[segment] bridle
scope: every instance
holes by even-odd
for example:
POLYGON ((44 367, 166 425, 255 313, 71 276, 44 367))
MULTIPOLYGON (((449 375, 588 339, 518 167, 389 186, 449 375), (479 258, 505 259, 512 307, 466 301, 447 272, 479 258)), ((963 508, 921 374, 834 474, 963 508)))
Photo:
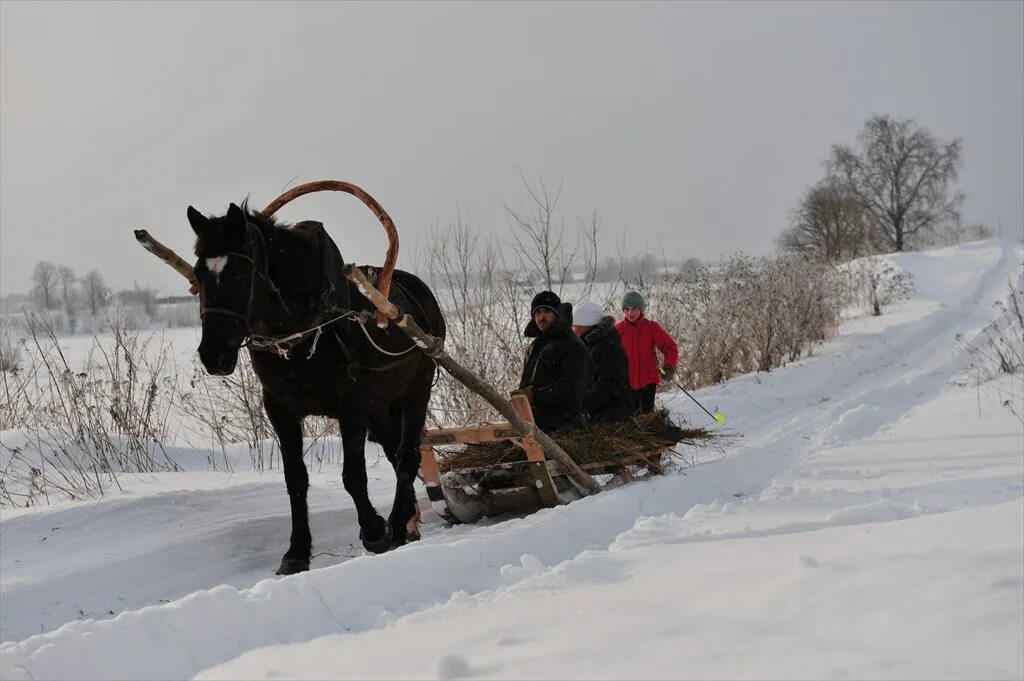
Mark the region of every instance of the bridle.
POLYGON ((265 256, 267 251, 266 240, 261 230, 246 221, 248 240, 251 245, 250 250, 251 254, 234 251, 228 251, 222 255, 239 258, 249 262, 251 267, 248 301, 244 313, 221 307, 208 307, 205 303, 205 289, 200 285, 200 319, 209 314, 217 314, 241 319, 245 323, 247 335, 252 332, 252 314, 258 276, 266 281, 270 291, 278 296, 287 311, 287 307, 279 290, 270 277, 269 272, 269 261, 265 256), (256 239, 251 238, 253 233, 257 234, 260 245, 260 254, 265 257, 258 259, 255 247, 256 239))
POLYGON ((417 347, 414 343, 400 352, 391 352, 380 347, 369 334, 365 325, 375 314, 367 311, 341 310, 342 314, 324 322, 322 309, 315 308, 302 326, 307 328, 289 335, 269 336, 254 333, 252 315, 258 276, 266 282, 270 292, 277 295, 286 312, 290 314, 281 292, 269 275, 269 259, 265 257, 267 252, 266 237, 259 228, 246 221, 251 254, 234 251, 224 252, 225 256, 240 258, 249 262, 251 267, 248 301, 244 313, 226 308, 206 306, 204 289, 200 285, 200 319, 209 314, 218 314, 242 320, 246 328, 246 335, 240 347, 247 347, 253 350, 269 351, 289 360, 289 351, 311 334, 315 334, 312 346, 307 359, 313 356, 323 329, 346 318, 358 323, 368 342, 380 353, 392 357, 401 358, 381 368, 368 368, 356 363, 343 340, 335 333, 339 346, 352 366, 379 372, 405 359, 417 347), (257 235, 260 244, 259 253, 263 258, 258 258, 253 233, 257 235))

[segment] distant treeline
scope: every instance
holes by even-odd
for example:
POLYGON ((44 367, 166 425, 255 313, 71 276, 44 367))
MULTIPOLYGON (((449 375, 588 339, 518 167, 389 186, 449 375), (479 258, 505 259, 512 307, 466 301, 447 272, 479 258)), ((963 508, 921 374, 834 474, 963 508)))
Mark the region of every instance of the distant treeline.
POLYGON ((28 294, 12 293, 0 298, 0 315, 7 326, 24 327, 30 314, 45 314, 56 333, 94 332, 102 327, 109 310, 114 309, 127 316, 134 326, 193 326, 199 323, 198 300, 191 296, 158 297, 154 289, 141 287, 137 283, 130 289, 114 290, 107 286, 100 272, 94 269, 80 276, 71 267, 42 260, 34 268, 28 294))

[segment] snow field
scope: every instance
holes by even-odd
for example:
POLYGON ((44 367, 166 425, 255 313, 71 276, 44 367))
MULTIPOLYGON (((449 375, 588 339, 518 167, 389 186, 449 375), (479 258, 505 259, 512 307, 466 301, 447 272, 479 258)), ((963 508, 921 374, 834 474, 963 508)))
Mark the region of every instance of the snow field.
MULTIPOLYGON (((684 472, 625 487, 520 519, 451 528, 427 526, 423 541, 380 556, 344 554, 358 533, 338 471, 315 474, 310 503, 315 545, 338 555, 315 559, 311 573, 266 580, 286 546, 288 518, 282 480, 274 476, 217 473, 161 474, 131 493, 97 502, 18 512, 0 522, 3 629, 0 678, 23 678, 922 678, 1019 678, 1024 676, 1024 424, 1001 404, 1006 400, 1024 415, 1022 377, 1009 375, 979 388, 964 385, 967 359, 953 350, 955 336, 977 334, 1024 257, 1020 244, 991 241, 891 258, 915 277, 917 294, 882 317, 853 320, 817 355, 768 374, 750 375, 696 393, 708 409, 723 411, 740 441, 684 472), (64 600, 85 597, 99 619, 72 620, 64 600)), ((371 469, 373 499, 382 512, 389 507, 392 481, 384 466, 371 469)), ((683 394, 659 397, 675 411, 698 423, 702 413, 683 394)))

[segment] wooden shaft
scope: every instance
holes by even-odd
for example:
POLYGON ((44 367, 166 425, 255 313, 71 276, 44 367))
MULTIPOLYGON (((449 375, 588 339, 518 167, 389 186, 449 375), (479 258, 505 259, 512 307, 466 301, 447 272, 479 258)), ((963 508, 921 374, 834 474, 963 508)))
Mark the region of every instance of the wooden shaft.
POLYGON ((398 308, 390 302, 384 294, 373 286, 361 271, 354 264, 350 263, 344 266, 343 272, 344 276, 355 283, 360 292, 372 302, 376 308, 389 319, 397 321, 400 315, 398 308))
POLYGON ((576 464, 548 435, 531 423, 523 419, 509 401, 473 373, 459 364, 445 351, 441 340, 423 331, 407 313, 398 319, 400 311, 374 288, 359 269, 350 264, 345 266, 344 273, 379 310, 390 319, 397 320, 397 324, 417 345, 455 378, 471 390, 480 395, 506 418, 509 424, 525 437, 534 437, 546 456, 557 463, 563 472, 591 494, 599 491, 599 484, 576 464))
POLYGON ((421 438, 421 445, 438 445, 462 443, 472 443, 477 444, 494 442, 519 437, 519 433, 512 428, 510 424, 504 423, 497 423, 482 426, 439 429, 428 430, 421 438))
POLYGON ((191 283, 195 283, 193 267, 169 248, 153 238, 146 229, 138 229, 133 231, 136 239, 144 248, 158 257, 184 277, 191 283))

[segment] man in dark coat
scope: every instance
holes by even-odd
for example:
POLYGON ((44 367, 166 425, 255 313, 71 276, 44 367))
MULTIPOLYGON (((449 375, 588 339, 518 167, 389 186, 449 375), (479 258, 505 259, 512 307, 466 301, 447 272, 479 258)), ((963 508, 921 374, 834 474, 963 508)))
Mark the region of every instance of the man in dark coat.
POLYGON ((580 337, 587 349, 593 365, 593 376, 584 399, 584 407, 591 422, 596 423, 628 420, 632 416, 634 399, 629 381, 629 366, 613 317, 604 315, 600 304, 589 301, 583 301, 575 306, 573 313, 574 332, 580 337))
POLYGON ((525 394, 530 401, 538 428, 548 433, 563 433, 584 425, 583 399, 592 371, 588 354, 582 342, 572 331, 572 307, 562 303, 557 295, 550 291, 543 291, 535 296, 531 304, 531 319, 524 332, 525 336, 534 339, 528 351, 519 387, 513 394, 525 394))

